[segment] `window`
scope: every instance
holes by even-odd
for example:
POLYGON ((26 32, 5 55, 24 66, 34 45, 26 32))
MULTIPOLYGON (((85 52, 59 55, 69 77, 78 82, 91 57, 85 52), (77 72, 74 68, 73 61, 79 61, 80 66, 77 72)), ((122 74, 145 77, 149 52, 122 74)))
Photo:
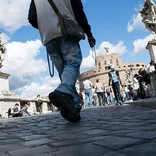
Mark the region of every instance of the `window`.
POLYGON ((99 66, 99 69, 101 69, 101 66, 99 66))
POLYGON ((112 64, 112 60, 110 60, 111 65, 112 64))
POLYGON ((101 63, 99 62, 98 61, 98 65, 101 66, 101 63))
POLYGON ((104 61, 104 65, 107 65, 107 63, 108 62, 104 61))
POLYGON ((116 61, 117 62, 119 62, 117 58, 116 61))
POLYGON ((136 67, 140 67, 140 64, 136 64, 136 67))
POLYGON ((129 65, 127 66, 129 67, 133 67, 135 66, 131 64, 129 65))

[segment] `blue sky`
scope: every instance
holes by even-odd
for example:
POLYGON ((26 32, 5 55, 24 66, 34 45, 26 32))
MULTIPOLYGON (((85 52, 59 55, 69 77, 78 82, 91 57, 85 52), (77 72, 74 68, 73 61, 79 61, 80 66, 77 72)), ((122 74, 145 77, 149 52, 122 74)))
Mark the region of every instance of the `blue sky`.
MULTIPOLYGON (((3 40, 8 42, 7 45, 7 52, 4 57, 4 59, 2 71, 11 74, 10 79, 9 77, 10 90, 23 97, 27 98, 31 98, 36 96, 37 94, 46 95, 55 88, 59 84, 59 80, 55 71, 55 78, 49 78, 46 59, 45 48, 41 43, 39 34, 37 30, 31 27, 27 20, 27 16, 30 0, 1 0, 0 5, 0 29, 3 33, 2 36, 3 40)), ((150 41, 153 37, 149 31, 145 29, 141 21, 141 17, 138 13, 145 0, 120 0, 116 1, 112 0, 83 0, 84 9, 88 19, 89 23, 92 27, 92 31, 97 41, 96 47, 97 55, 101 55, 105 54, 104 48, 105 46, 109 47, 110 53, 118 53, 122 56, 123 62, 143 62, 147 64, 150 60, 149 53, 145 48, 148 41, 150 41)), ((83 55, 83 62, 81 68, 81 72, 94 68, 94 60, 92 59, 90 47, 89 48, 87 40, 80 42, 83 55)))

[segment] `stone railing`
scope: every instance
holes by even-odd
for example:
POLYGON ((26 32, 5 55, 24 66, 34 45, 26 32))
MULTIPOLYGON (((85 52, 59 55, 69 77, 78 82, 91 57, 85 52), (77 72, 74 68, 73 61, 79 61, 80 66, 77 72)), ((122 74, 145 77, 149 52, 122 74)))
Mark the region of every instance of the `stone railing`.
POLYGON ((150 74, 150 83, 151 81, 150 86, 151 97, 156 97, 156 72, 154 72, 150 74))

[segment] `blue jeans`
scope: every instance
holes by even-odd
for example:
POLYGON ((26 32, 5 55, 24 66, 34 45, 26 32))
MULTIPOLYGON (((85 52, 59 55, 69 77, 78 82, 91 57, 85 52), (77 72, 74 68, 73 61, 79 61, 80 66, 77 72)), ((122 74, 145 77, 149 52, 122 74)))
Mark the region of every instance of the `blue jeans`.
POLYGON ((85 107, 88 107, 90 103, 90 106, 92 106, 92 90, 90 89, 85 89, 85 107))
POLYGON ((70 40, 66 39, 63 37, 59 37, 48 42, 46 45, 47 52, 48 52, 58 72, 61 82, 61 83, 56 89, 56 90, 73 96, 74 98, 74 104, 75 108, 80 108, 80 98, 76 90, 76 89, 75 85, 80 73, 80 67, 82 60, 82 55, 81 50, 79 44, 79 42, 77 42, 70 40))
POLYGON ((113 84, 112 83, 112 87, 114 92, 115 98, 118 104, 120 99, 121 100, 120 87, 119 83, 118 82, 113 84))

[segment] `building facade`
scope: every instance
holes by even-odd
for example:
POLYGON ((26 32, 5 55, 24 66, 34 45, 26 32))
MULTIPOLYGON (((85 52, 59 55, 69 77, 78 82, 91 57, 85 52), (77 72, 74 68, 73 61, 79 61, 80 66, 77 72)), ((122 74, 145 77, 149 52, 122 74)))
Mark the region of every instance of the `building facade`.
POLYGON ((118 70, 119 72, 122 83, 128 85, 132 82, 130 82, 128 76, 130 77, 135 74, 138 74, 139 69, 142 68, 146 68, 146 65, 143 63, 135 62, 137 63, 123 63, 121 58, 119 54, 106 54, 108 55, 98 56, 96 59, 95 64, 95 68, 86 72, 83 73, 79 75, 80 90, 83 90, 83 81, 87 79, 88 79, 94 84, 95 84, 97 79, 99 79, 102 84, 106 87, 108 87, 109 80, 108 73, 110 70, 110 66, 112 63, 115 67, 115 70, 118 70))

